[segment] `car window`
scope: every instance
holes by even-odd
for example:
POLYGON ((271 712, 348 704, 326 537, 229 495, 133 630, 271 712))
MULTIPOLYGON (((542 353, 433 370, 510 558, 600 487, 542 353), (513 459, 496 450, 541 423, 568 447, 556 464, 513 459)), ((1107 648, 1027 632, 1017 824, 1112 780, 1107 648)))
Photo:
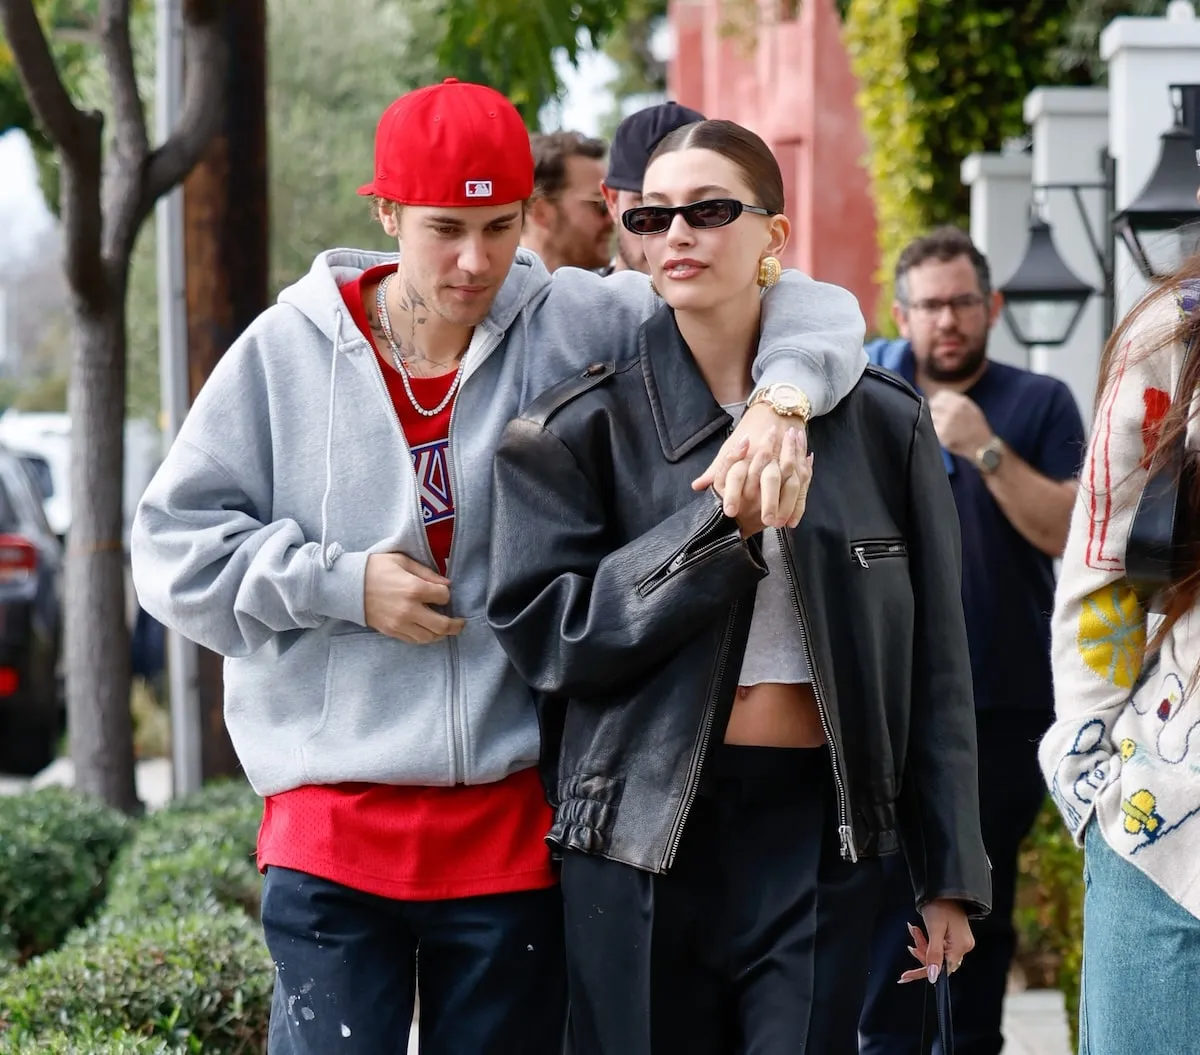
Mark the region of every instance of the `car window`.
POLYGON ((0 533, 10 533, 19 530, 20 522, 9 488, 7 474, 1 474, 0 479, 0 533))
POLYGON ((6 463, 3 479, 6 484, 6 495, 10 503, 23 512, 13 511, 13 521, 32 520, 37 529, 45 535, 54 535, 46 518, 44 504, 36 481, 32 478, 28 465, 22 457, 17 457, 10 463, 6 463))
POLYGON ((52 473, 48 461, 38 455, 22 454, 17 457, 40 491, 43 499, 49 499, 55 495, 52 473))

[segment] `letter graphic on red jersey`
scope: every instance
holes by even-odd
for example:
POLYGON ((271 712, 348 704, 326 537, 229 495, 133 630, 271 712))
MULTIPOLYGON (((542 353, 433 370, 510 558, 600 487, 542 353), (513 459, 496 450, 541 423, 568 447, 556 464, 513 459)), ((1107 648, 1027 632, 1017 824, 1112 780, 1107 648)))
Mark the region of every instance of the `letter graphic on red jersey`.
POLYGON ((448 458, 448 440, 443 439, 412 448, 412 455, 417 478, 423 522, 427 525, 454 518, 455 512, 451 491, 448 458))

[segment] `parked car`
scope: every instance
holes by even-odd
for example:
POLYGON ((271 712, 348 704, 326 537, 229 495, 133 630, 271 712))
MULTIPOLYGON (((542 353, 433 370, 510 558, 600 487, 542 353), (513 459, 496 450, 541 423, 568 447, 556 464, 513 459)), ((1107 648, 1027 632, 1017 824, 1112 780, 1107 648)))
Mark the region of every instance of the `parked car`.
MULTIPOLYGON (((72 429, 70 417, 66 413, 17 411, 11 408, 0 414, 0 443, 27 456, 40 459, 40 464, 34 467, 42 486, 47 519, 60 540, 64 540, 69 530, 72 514, 69 478, 72 429)), ((129 419, 124 425, 123 538, 127 545, 133 516, 138 501, 161 461, 162 453, 162 437, 152 423, 141 419, 129 419)))
POLYGON ((62 547, 46 516, 35 468, 26 466, 20 453, 0 446, 0 772, 30 776, 52 762, 66 721, 59 672, 62 637, 61 579, 63 563, 62 547))

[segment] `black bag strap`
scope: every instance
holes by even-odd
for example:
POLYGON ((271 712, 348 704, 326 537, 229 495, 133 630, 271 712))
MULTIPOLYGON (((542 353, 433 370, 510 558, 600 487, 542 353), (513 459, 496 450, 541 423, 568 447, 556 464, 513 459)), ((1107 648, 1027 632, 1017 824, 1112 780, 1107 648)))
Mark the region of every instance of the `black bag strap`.
POLYGON ((944 962, 937 981, 934 985, 922 983, 926 991, 923 1009, 921 1055, 933 1055, 935 1048, 935 1039, 940 1040, 940 1055, 954 1055, 954 1044, 950 990, 950 974, 944 962))
MULTIPOLYGON (((1164 444, 1160 444, 1152 457, 1149 474, 1133 515, 1126 544, 1125 576, 1152 611, 1157 610, 1157 592, 1188 574, 1194 555, 1194 542, 1188 521, 1190 510, 1186 430, 1164 444)), ((1194 337, 1186 347, 1171 406, 1178 406, 1185 398, 1190 402, 1194 395, 1183 390, 1189 361, 1196 351, 1194 337)))

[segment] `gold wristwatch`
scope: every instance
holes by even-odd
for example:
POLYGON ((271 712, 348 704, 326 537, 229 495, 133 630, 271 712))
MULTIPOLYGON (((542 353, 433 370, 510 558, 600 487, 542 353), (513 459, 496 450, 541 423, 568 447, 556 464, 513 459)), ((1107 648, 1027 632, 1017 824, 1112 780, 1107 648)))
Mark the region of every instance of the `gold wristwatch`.
POLYGON ((748 408, 764 402, 778 415, 799 418, 801 422, 806 425, 811 415, 811 402, 805 393, 795 386, 784 382, 776 382, 754 392, 747 404, 748 408))

